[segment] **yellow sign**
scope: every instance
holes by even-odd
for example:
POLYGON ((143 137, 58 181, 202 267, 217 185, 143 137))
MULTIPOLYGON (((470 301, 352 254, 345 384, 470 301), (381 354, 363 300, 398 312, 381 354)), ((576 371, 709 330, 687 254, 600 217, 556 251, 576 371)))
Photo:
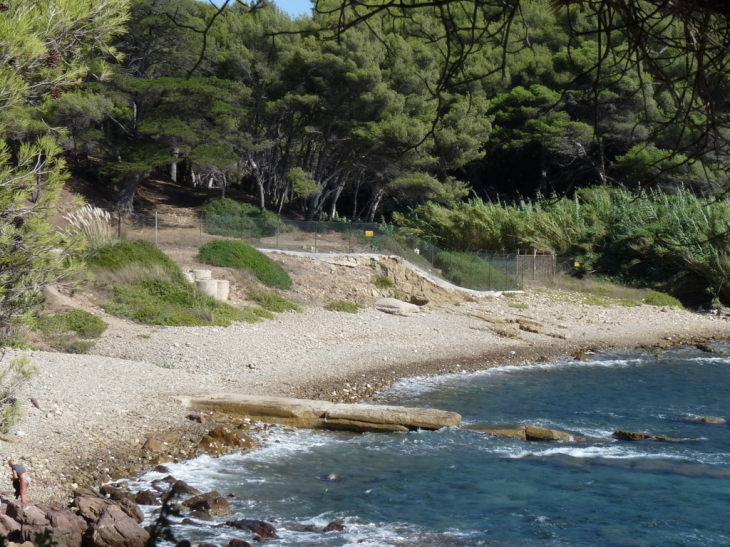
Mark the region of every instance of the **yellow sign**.
POLYGON ((365 233, 366 237, 373 237, 374 235, 374 231, 366 231, 365 233))
POLYGON ((574 267, 577 268, 581 268, 581 262, 576 261, 574 264, 574 267))

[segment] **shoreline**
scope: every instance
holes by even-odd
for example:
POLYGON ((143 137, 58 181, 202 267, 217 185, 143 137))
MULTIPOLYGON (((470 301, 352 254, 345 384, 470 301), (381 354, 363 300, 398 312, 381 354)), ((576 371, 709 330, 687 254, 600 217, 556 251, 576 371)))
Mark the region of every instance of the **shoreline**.
MULTIPOLYGON (((643 306, 635 308, 588 306, 554 299, 555 291, 527 292, 521 297, 531 308, 515 308, 515 298, 488 299, 436 308, 415 317, 388 316, 369 308, 354 316, 309 307, 303 314, 287 313, 270 322, 228 327, 158 328, 117 321, 102 338, 90 356, 31 352, 32 361, 40 367, 40 375, 22 390, 21 399, 37 398, 41 409, 25 404, 27 414, 16 427, 17 442, 0 441, 5 457, 13 456, 29 467, 34 480, 30 502, 54 502, 64 506, 75 486, 96 486, 111 479, 130 478, 165 461, 194 459, 197 442, 216 422, 198 423, 185 418, 190 412, 172 398, 176 395, 199 395, 223 391, 251 394, 321 399, 344 402, 369 400, 399 380, 481 370, 503 365, 520 365, 569 357, 579 353, 623 348, 659 351, 674 346, 730 337, 730 321, 722 317, 701 315, 681 310, 643 306), (148 436, 178 438, 164 455, 142 449, 148 436)), ((0 486, 1 494, 8 495, 10 484, 0 486)))

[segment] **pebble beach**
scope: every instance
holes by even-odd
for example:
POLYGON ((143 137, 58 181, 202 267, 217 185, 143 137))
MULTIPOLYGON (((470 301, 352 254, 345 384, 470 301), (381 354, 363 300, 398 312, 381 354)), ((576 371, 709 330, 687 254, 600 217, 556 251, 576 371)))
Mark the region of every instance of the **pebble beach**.
MULTIPOLYGON (((36 351, 7 350, 0 367, 26 354, 39 373, 21 389, 20 398, 25 414, 11 434, 0 438, 2 457, 13 457, 28 467, 34 481, 30 494, 32 502, 68 503, 70 494, 79 486, 98 486, 110 480, 131 477, 157 464, 196 457, 196 444, 211 425, 188 419, 189 412, 176 397, 226 393, 294 397, 345 402, 377 400, 378 393, 402 378, 464 373, 501 365, 525 364, 560 357, 590 358, 591 352, 612 348, 647 348, 657 352, 677 344, 692 344, 730 337, 730 316, 702 314, 669 307, 589 304, 584 295, 551 289, 537 289, 509 295, 458 295, 449 302, 423 306, 418 314, 403 316, 387 314, 367 305, 356 314, 328 311, 315 301, 304 305, 302 312, 282 312, 273 320, 222 327, 159 327, 142 325, 105 315, 100 308, 92 309, 111 324, 89 354, 78 355, 36 351), (149 437, 170 439, 170 450, 165 454, 151 453, 143 447, 149 437)), ((10 495, 10 480, 0 484, 0 495, 10 495)))

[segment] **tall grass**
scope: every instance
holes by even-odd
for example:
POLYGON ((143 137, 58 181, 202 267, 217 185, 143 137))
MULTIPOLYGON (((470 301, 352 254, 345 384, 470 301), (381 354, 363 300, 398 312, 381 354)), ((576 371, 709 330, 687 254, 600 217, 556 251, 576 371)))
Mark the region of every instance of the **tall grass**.
POLYGON ((111 217, 109 213, 97 207, 87 205, 79 209, 64 216, 64 218, 69 224, 69 231, 73 233, 79 233, 85 238, 90 249, 97 249, 107 245, 113 244, 116 240, 111 222, 111 217))
POLYGON ((657 192, 634 193, 609 187, 580 189, 573 198, 552 199, 540 198, 534 201, 510 204, 472 200, 450 209, 433 204, 421 206, 409 215, 396 217, 397 222, 414 235, 428 239, 441 246, 458 251, 532 249, 571 256, 582 262, 584 270, 637 286, 652 287, 682 297, 716 298, 730 303, 730 202, 724 199, 699 198, 682 187, 672 194, 657 192))

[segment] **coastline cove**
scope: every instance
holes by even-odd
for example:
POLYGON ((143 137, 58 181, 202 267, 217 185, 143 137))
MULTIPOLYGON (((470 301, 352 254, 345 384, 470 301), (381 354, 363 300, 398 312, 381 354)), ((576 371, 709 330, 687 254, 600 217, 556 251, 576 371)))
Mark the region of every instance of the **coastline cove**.
MULTIPOLYGON (((238 519, 259 519, 275 526, 277 535, 268 544, 305 546, 388 545, 464 546, 473 545, 727 545, 730 541, 730 525, 718 518, 730 497, 730 428, 726 423, 704 423, 706 416, 730 418, 730 358, 724 355, 729 345, 716 342, 714 354, 679 346, 659 356, 638 350, 598 353, 589 361, 562 360, 525 366, 505 366, 473 373, 403 380, 382 396, 385 404, 447 409, 462 414, 466 426, 488 423, 527 424, 569 432, 585 440, 577 442, 533 442, 487 435, 465 428, 382 434, 272 428, 262 449, 215 459, 207 456, 168 466, 170 474, 202 492, 217 491, 228 500, 233 516, 205 519, 183 514, 172 520, 175 538, 225 547, 231 540, 254 541, 253 531, 225 525, 238 519), (670 437, 678 442, 616 440, 615 430, 641 431, 670 437)), ((131 491, 146 489, 165 475, 154 471, 127 483, 131 491)), ((146 519, 155 519, 155 507, 147 507, 146 519)))

